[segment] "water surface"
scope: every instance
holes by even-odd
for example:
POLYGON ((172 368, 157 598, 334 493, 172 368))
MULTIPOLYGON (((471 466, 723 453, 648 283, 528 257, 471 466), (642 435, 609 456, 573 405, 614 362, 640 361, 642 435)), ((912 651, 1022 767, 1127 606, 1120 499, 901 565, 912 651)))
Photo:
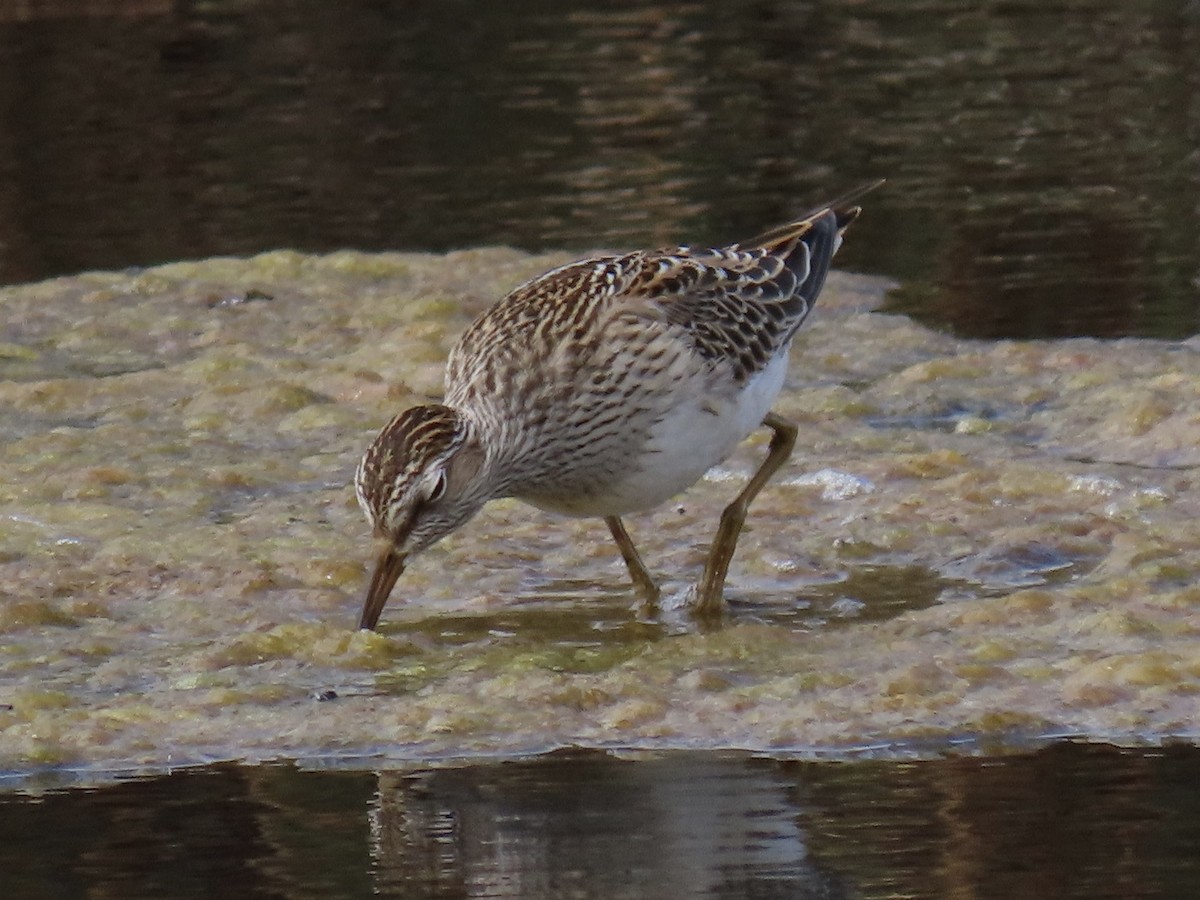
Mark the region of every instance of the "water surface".
POLYGON ((523 898, 895 898, 1186 898, 1200 890, 1200 802, 1193 787, 1200 772, 1197 749, 1180 747, 1133 751, 1098 745, 1067 744, 1003 757, 926 760, 791 761, 730 754, 669 753, 626 759, 592 753, 562 753, 527 761, 446 764, 377 772, 284 766, 217 766, 81 789, 0 795, 0 861, 11 896, 298 897, 357 896, 523 898))
POLYGON ((1099 0, 974 5, 961 0, 840 2, 553 4, 529 0, 500 4, 348 2, 318 6, 267 0, 218 0, 201 4, 144 0, 94 5, 0 15, 0 282, 274 248, 435 250, 484 245, 575 251, 743 238, 863 181, 887 177, 839 259, 842 267, 885 274, 905 283, 894 303, 930 322, 976 336, 1189 335, 1200 328, 1200 10, 1187 0, 1115 5, 1099 0))

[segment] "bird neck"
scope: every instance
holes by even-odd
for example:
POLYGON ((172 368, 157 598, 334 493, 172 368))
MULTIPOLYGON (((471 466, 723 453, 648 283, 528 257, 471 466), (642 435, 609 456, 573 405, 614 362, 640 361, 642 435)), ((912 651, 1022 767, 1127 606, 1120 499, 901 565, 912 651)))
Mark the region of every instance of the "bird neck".
POLYGON ((481 454, 478 473, 475 480, 483 494, 483 501, 511 496, 510 487, 515 474, 519 470, 522 451, 519 427, 515 427, 511 419, 486 404, 471 404, 453 408, 460 418, 465 434, 464 446, 481 454))

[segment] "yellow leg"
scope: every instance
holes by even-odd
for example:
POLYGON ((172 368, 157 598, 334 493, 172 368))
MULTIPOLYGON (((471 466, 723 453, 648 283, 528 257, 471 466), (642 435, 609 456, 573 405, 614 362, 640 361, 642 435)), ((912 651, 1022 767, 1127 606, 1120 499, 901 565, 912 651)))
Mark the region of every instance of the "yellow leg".
POLYGON ((773 430, 767 457, 737 498, 723 511, 698 590, 694 613, 702 617, 720 617, 724 605, 723 590, 731 560, 750 504, 767 482, 789 457, 795 444, 798 430, 796 425, 773 413, 768 413, 761 424, 773 430))
POLYGON ((626 564, 633 583, 643 594, 647 602, 654 603, 659 599, 660 591, 644 564, 620 518, 616 516, 608 516, 604 518, 626 564))

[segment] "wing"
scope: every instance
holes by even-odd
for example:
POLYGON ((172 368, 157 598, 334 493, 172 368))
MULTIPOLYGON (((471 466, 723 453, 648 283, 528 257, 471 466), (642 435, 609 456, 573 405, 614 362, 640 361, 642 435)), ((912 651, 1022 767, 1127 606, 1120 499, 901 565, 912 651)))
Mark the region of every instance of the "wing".
POLYGON ((622 294, 618 316, 660 321, 687 339, 696 353, 715 365, 731 365, 734 379, 740 383, 762 370, 791 340, 811 310, 824 283, 843 231, 858 214, 858 207, 840 208, 825 206, 799 220, 744 243, 716 249, 698 250, 687 248, 632 255, 621 261, 633 272, 622 294))
POLYGON ((562 384, 572 381, 569 371, 597 366, 607 341, 629 341, 635 348, 652 333, 687 347, 709 366, 730 366, 735 382, 751 378, 787 345, 808 314, 824 282, 844 229, 857 217, 860 208, 840 203, 821 206, 800 219, 746 242, 715 249, 678 248, 592 258, 562 266, 520 285, 473 323, 453 349, 447 366, 447 402, 457 402, 469 395, 521 394, 512 384, 532 389, 551 372, 563 372, 562 384))

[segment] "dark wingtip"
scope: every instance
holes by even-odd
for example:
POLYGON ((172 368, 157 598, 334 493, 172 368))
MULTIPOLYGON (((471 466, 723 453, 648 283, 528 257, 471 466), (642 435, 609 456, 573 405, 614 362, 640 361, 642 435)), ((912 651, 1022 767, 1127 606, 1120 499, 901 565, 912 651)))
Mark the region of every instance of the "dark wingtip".
POLYGON ((851 207, 831 208, 836 220, 836 224, 839 234, 858 218, 862 212, 862 207, 856 205, 851 207))
POLYGON ((827 204, 826 208, 830 209, 835 215, 839 232, 843 230, 859 217, 863 208, 854 203, 860 198, 881 186, 887 181, 884 177, 863 184, 844 195, 827 204))

